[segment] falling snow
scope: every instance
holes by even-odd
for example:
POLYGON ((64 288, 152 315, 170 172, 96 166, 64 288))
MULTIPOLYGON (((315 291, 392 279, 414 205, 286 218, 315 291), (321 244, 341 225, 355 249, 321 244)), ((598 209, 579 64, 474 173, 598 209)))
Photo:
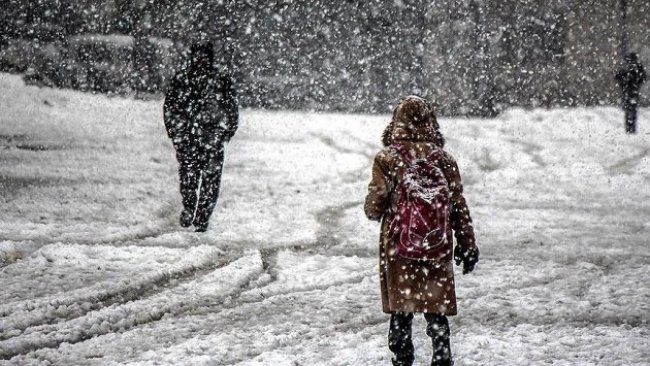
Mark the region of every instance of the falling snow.
MULTIPOLYGON (((390 363, 386 345, 387 317, 381 313, 377 271, 377 225, 366 220, 361 207, 369 175, 370 160, 380 146, 379 138, 388 116, 244 110, 240 130, 227 149, 222 198, 207 233, 197 234, 177 227, 178 192, 173 149, 164 132, 160 100, 146 102, 25 86, 18 76, 0 75, 2 93, 0 123, 2 207, 0 214, 0 276, 4 290, 0 296, 0 365, 39 364, 142 364, 333 365, 390 363)), ((458 365, 513 364, 646 364, 650 358, 648 245, 650 160, 648 135, 625 136, 620 126, 622 112, 614 108, 530 110, 510 109, 494 120, 440 119, 449 147, 461 168, 483 258, 474 273, 463 276, 456 267, 459 315, 451 318, 453 352, 458 365)), ((431 353, 422 318, 415 317, 416 364, 424 364, 431 353)), ((649 120, 650 110, 641 109, 640 120, 649 120)))
MULTIPOLYGON (((650 133, 650 83, 644 70, 650 63, 650 2, 643 0, 506 1, 502 0, 234 1, 19 0, 2 3, 0 29, 0 365, 389 365, 388 316, 381 311, 377 223, 368 221, 362 211, 372 164, 394 104, 403 96, 417 94, 432 102, 446 141, 445 148, 458 162, 482 257, 474 272, 466 275, 454 267, 458 314, 450 318, 454 365, 650 365, 650 133), (224 96, 237 94, 238 106, 221 112, 237 118, 219 121, 219 161, 224 163, 220 197, 206 233, 179 227, 180 202, 177 157, 164 125, 163 98, 178 71, 187 69, 192 44, 209 45, 215 52, 213 66, 224 96), (639 126, 623 126, 637 116, 639 126)), ((423 317, 414 317, 415 365, 429 364, 432 352, 423 317)))

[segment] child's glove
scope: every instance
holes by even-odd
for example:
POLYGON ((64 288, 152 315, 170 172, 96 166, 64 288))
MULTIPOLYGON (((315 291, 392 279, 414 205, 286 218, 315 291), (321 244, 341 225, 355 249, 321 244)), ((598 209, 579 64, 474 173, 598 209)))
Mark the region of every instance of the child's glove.
POLYGON ((467 250, 463 252, 459 245, 457 245, 454 251, 454 258, 457 265, 463 264, 463 274, 469 273, 473 271, 477 262, 479 261, 479 251, 477 247, 472 247, 467 250))

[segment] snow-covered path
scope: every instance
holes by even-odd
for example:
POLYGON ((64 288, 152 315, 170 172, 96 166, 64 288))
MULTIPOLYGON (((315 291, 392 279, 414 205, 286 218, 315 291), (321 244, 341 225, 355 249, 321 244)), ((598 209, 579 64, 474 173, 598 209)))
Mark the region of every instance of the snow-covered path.
MULTIPOLYGON (((376 253, 378 225, 365 220, 361 209, 371 161, 387 117, 286 112, 243 111, 240 131, 228 147, 221 199, 207 233, 198 234, 178 227, 179 200, 174 153, 162 127, 161 102, 136 101, 24 86, 18 77, 0 74, 0 345, 0 365, 204 364, 209 365, 389 365, 390 354, 386 346, 387 318, 380 310, 376 253)), ((510 111, 494 120, 441 120, 451 153, 458 158, 483 257, 475 273, 457 277, 460 314, 452 319, 452 345, 457 365, 650 365, 650 174, 650 110, 641 110, 639 136, 623 136, 622 113, 612 108, 510 111)), ((416 318, 414 330, 418 365, 425 365, 431 353, 422 318, 416 318)))

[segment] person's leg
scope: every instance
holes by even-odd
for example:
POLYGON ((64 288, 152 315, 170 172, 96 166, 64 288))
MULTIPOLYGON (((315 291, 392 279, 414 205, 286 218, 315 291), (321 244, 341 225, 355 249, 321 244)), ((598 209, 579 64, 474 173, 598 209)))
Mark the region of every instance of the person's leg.
POLYGON ((635 104, 630 107, 628 119, 629 133, 636 133, 636 121, 638 108, 639 107, 635 104))
POLYGON ((632 133, 631 115, 630 110, 628 107, 624 108, 625 120, 625 129, 626 133, 632 133))
POLYGON ((433 349, 433 353, 431 365, 434 366, 449 366, 453 365, 451 352, 450 339, 450 329, 448 320, 445 315, 437 314, 425 314, 425 318, 427 322, 427 327, 426 332, 432 339, 433 349))
POLYGON ((224 149, 222 145, 217 148, 208 150, 202 158, 202 163, 201 182, 197 208, 194 220, 194 225, 198 231, 205 231, 208 225, 209 219, 216 205, 218 199, 224 159, 224 149))
POLYGON ((629 97, 624 100, 623 104, 623 108, 625 113, 625 125, 626 133, 636 133, 637 106, 637 101, 633 97, 629 97))
POLYGON ((197 192, 199 180, 199 171, 195 160, 189 154, 177 153, 179 167, 180 191, 182 199, 183 209, 180 219, 181 226, 185 227, 189 227, 192 223, 194 216, 197 203, 197 192))
POLYGON ((412 341, 412 327, 413 313, 408 313, 398 312, 391 314, 388 339, 389 343, 389 348, 395 355, 392 360, 393 366, 411 366, 414 360, 414 347, 412 341))

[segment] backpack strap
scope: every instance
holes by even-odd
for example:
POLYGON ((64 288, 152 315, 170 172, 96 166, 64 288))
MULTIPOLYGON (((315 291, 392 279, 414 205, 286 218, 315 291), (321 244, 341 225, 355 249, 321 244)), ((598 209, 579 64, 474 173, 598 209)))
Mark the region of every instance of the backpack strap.
MULTIPOLYGON (((391 145, 392 149, 401 157, 407 162, 411 162, 415 159, 413 155, 410 150, 403 145, 398 143, 394 143, 396 144, 391 145)), ((442 151, 439 147, 435 147, 431 152, 426 158, 427 161, 435 161, 439 160, 442 156, 442 151)))
POLYGON ((392 149, 401 157, 408 162, 410 162, 414 159, 413 154, 403 145, 398 143, 394 143, 396 144, 391 145, 392 149))
POLYGON ((430 161, 439 161, 441 158, 442 160, 443 154, 442 149, 438 147, 435 147, 432 151, 427 157, 427 160, 430 161))

